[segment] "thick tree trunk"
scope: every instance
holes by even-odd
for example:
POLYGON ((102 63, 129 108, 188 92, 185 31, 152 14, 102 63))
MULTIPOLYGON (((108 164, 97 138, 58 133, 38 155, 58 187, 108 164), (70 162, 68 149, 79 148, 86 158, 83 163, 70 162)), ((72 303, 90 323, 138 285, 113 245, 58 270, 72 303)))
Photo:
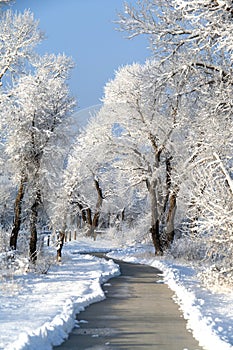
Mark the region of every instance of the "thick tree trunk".
POLYGON ((150 230, 152 237, 152 241, 155 248, 155 255, 163 255, 163 251, 161 239, 160 234, 160 226, 159 217, 158 204, 157 191, 156 187, 157 185, 157 181, 156 179, 152 179, 150 185, 149 191, 151 204, 151 226, 150 230))
POLYGON ((17 248, 17 244, 18 234, 20 230, 21 223, 22 203, 25 191, 25 185, 26 179, 24 178, 22 178, 20 184, 16 198, 15 202, 14 213, 14 221, 12 230, 10 238, 10 248, 14 250, 18 249, 17 248))
POLYGON ((87 224, 91 226, 92 226, 92 212, 90 208, 87 208, 86 210, 87 216, 86 214, 87 220, 87 224))
POLYGON ((30 234, 31 234, 30 238, 29 249, 29 253, 30 261, 34 263, 36 262, 37 258, 37 229, 38 211, 40 203, 40 191, 38 190, 36 194, 36 197, 33 204, 31 208, 30 223, 30 234))
POLYGON ((175 233, 174 223, 176 211, 176 204, 177 194, 178 193, 174 192, 170 195, 169 202, 169 207, 167 216, 166 221, 166 241, 167 247, 170 247, 174 239, 175 233))
POLYGON ((92 225, 94 229, 98 227, 99 221, 100 213, 98 210, 94 215, 92 223, 92 225))
POLYGON ((152 225, 150 230, 152 238, 152 241, 155 248, 155 255, 159 255, 159 256, 163 255, 163 251, 160 237, 160 233, 159 220, 157 220, 155 224, 152 225))

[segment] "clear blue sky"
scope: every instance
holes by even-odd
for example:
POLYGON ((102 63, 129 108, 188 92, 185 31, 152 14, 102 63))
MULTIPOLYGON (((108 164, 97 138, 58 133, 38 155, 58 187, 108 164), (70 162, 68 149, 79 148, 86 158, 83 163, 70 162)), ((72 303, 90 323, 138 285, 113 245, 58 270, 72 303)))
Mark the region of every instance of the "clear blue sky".
MULTIPOLYGON (((150 56, 150 52, 146 38, 136 38, 132 40, 126 39, 126 34, 115 30, 117 26, 113 21, 117 19, 117 13, 123 11, 123 0, 17 0, 12 8, 21 11, 29 7, 34 14, 36 19, 40 19, 40 27, 45 33, 47 38, 39 47, 39 53, 63 53, 72 57, 75 62, 76 67, 72 74, 70 82, 71 91, 78 101, 79 110, 99 103, 100 99, 103 95, 103 88, 106 82, 114 76, 114 72, 118 67, 128 63, 139 62, 143 63, 146 58, 150 56)), ((131 4, 136 4, 136 0, 131 0, 131 4)))

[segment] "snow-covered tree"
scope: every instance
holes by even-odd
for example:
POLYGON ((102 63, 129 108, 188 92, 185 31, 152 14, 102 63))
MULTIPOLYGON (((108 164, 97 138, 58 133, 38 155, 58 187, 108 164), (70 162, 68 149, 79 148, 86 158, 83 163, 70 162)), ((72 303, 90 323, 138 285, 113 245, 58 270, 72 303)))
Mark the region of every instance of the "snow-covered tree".
MULTIPOLYGON (((11 177, 11 170, 5 154, 5 148, 8 130, 12 122, 6 119, 10 96, 9 90, 20 75, 25 73, 26 67, 28 67, 28 62, 35 56, 33 49, 43 38, 43 34, 38 27, 38 21, 35 21, 33 15, 30 11, 26 11, 23 13, 15 13, 11 10, 7 10, 3 7, 0 12, 0 35, 1 39, 0 48, 0 144, 1 150, 0 154, 1 170, 1 201, 0 205, 1 209, 1 222, 5 229, 10 225, 12 218, 13 204, 15 192, 11 177)), ((11 1, 1 1, 0 6, 8 3, 11 1)))
POLYGON ((89 122, 87 126, 78 136, 68 160, 67 169, 66 167, 64 182, 65 193, 67 197, 66 201, 68 206, 67 211, 71 221, 75 221, 80 215, 83 223, 87 225, 87 234, 93 236, 95 230, 98 226, 103 204, 107 197, 107 189, 108 185, 105 181, 108 168, 108 162, 105 157, 106 153, 106 140, 101 137, 103 133, 104 127, 98 117, 93 117, 89 122))
POLYGON ((186 211, 182 214, 188 219, 188 226, 191 236, 199 241, 203 240, 207 249, 215 252, 215 257, 226 257, 229 262, 232 256, 232 236, 230 227, 232 226, 231 220, 232 200, 232 135, 232 108, 230 100, 231 93, 232 88, 230 82, 220 84, 207 94, 206 90, 203 97, 200 93, 199 98, 205 100, 206 106, 199 110, 197 109, 198 116, 186 141, 187 148, 193 151, 192 160, 186 170, 186 176, 182 185, 183 196, 183 200, 187 205, 186 211))
POLYGON ((56 193, 56 187, 59 182, 59 172, 62 172, 64 159, 65 155, 64 150, 68 134, 66 129, 70 114, 73 110, 74 104, 74 99, 69 96, 69 90, 66 84, 70 69, 73 65, 72 61, 64 55, 45 55, 34 60, 34 71, 32 74, 20 77, 18 81, 13 87, 11 94, 11 107, 8 113, 10 126, 7 139, 6 150, 10 161, 14 167, 14 177, 17 184, 18 182, 18 192, 15 204, 15 219, 11 239, 11 247, 16 248, 17 238, 20 225, 22 202, 27 193, 26 211, 30 218, 30 230, 31 234, 30 243, 30 256, 32 260, 36 259, 37 227, 39 211, 42 205, 46 205, 49 201, 52 194, 51 187, 56 193))
POLYGON ((11 10, 7 10, 0 13, 0 35, 1 39, 0 50, 0 80, 2 85, 2 79, 9 73, 12 77, 17 78, 17 75, 23 72, 26 63, 29 58, 35 55, 33 50, 35 46, 43 39, 43 33, 39 30, 38 25, 38 21, 35 21, 33 14, 29 10, 25 10, 24 13, 15 13, 11 10))
MULTIPOLYGON (((232 4, 228 1, 184 1, 176 0, 168 2, 163 0, 156 2, 149 0, 138 2, 136 7, 125 4, 125 14, 120 16, 119 22, 122 29, 128 31, 131 38, 137 35, 144 34, 148 35, 155 58, 159 63, 160 79, 155 80, 154 90, 160 85, 167 85, 167 91, 171 92, 171 84, 179 89, 172 93, 178 97, 177 114, 187 124, 183 126, 183 149, 180 154, 180 172, 176 173, 179 186, 180 200, 186 199, 189 214, 194 213, 189 218, 192 223, 190 229, 194 223, 195 229, 203 233, 209 229, 207 222, 214 221, 219 229, 214 231, 218 237, 223 228, 218 217, 214 219, 210 209, 204 210, 206 203, 215 206, 216 190, 224 181, 229 189, 226 194, 226 198, 231 197, 232 160, 231 151, 232 140, 231 136, 232 124, 231 92, 232 80, 232 66, 231 62, 232 50, 232 4), (204 195, 209 197, 209 201, 202 202, 204 195), (207 225, 204 231, 203 221, 207 225), (217 173, 217 177, 212 174, 217 173), (219 179, 219 184, 215 183, 219 179)), ((222 218, 226 217, 225 210, 225 199, 219 195, 218 202, 221 197, 222 218)), ((229 237, 229 230, 225 230, 229 237)))
POLYGON ((157 57, 160 56, 163 61, 169 58, 173 59, 174 55, 178 55, 179 53, 191 50, 190 54, 191 62, 195 62, 195 52, 202 51, 203 57, 208 57, 205 51, 211 50, 211 54, 217 55, 224 47, 224 51, 231 53, 232 47, 232 5, 230 1, 225 0, 221 1, 205 0, 206 1, 192 0, 185 1, 179 0, 173 0, 169 1, 163 0, 158 1, 148 0, 139 1, 135 7, 125 3, 125 12, 119 16, 119 22, 121 29, 128 32, 131 39, 135 36, 143 34, 148 35, 154 53, 157 57))
POLYGON ((61 205, 66 202, 67 224, 74 229, 77 224, 77 218, 81 217, 86 233, 91 235, 95 235, 95 230, 99 227, 107 227, 114 225, 121 226, 122 222, 129 220, 129 210, 133 207, 136 197, 130 186, 129 181, 116 165, 118 156, 113 146, 111 136, 116 130, 113 131, 112 122, 107 116, 106 110, 104 107, 97 115, 90 120, 86 128, 80 133, 69 157, 64 179, 64 196, 61 205))
POLYGON ((105 117, 109 127, 109 148, 114 155, 115 159, 114 166, 118 168, 123 172, 125 177, 130 178, 131 186, 144 186, 144 191, 147 190, 149 194, 151 206, 151 229, 152 237, 156 250, 156 254, 162 254, 164 246, 172 242, 174 235, 174 229, 173 224, 176 205, 176 199, 175 186, 173 192, 171 186, 171 143, 174 137, 178 125, 176 115, 177 101, 177 97, 173 98, 171 92, 167 91, 167 86, 159 83, 161 77, 158 64, 154 61, 148 62, 144 65, 134 64, 131 66, 126 66, 119 69, 116 74, 115 79, 106 84, 104 100, 104 106, 101 113, 105 113, 105 117), (161 235, 164 227, 165 234, 163 239, 161 235), (154 85, 157 81, 158 86, 154 85))

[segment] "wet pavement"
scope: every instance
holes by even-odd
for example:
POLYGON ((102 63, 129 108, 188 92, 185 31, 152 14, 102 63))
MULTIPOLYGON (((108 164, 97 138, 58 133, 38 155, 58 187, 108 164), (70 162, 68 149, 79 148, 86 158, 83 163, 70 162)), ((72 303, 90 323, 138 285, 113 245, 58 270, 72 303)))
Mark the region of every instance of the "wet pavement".
POLYGON ((68 339, 60 346, 54 348, 54 350, 112 350, 110 349, 131 350, 198 350, 202 349, 192 335, 186 328, 186 322, 183 318, 178 306, 172 299, 173 293, 162 281, 161 271, 145 265, 132 264, 118 261, 115 262, 120 265, 121 275, 108 281, 103 286, 107 299, 91 305, 77 316, 80 328, 74 328, 68 339))

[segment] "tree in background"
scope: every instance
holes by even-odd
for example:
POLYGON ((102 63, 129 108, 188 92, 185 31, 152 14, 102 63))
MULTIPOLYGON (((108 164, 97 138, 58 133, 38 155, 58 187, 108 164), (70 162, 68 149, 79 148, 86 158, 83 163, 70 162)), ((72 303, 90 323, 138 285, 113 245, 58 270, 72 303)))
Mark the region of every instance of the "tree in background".
POLYGON ((103 107, 98 114, 90 120, 85 129, 79 134, 70 154, 68 160, 67 167, 64 174, 63 198, 61 195, 60 206, 64 209, 64 203, 66 203, 66 213, 67 226, 77 229, 77 222, 80 223, 80 218, 87 235, 94 236, 98 228, 106 228, 115 225, 119 228, 137 213, 132 211, 135 204, 135 195, 132 190, 132 185, 129 180, 125 175, 118 167, 118 159, 119 155, 115 150, 116 145, 111 135, 117 132, 114 128, 112 117, 103 107))
POLYGON ((98 226, 99 226, 103 203, 109 196, 108 190, 111 185, 110 181, 106 179, 110 166, 106 157, 107 138, 104 139, 102 136, 106 126, 99 124, 100 120, 98 118, 94 118, 88 122, 88 126, 79 134, 70 154, 64 176, 64 185, 69 215, 71 221, 75 221, 75 217, 81 216, 81 220, 87 229, 87 235, 93 237, 98 226))

